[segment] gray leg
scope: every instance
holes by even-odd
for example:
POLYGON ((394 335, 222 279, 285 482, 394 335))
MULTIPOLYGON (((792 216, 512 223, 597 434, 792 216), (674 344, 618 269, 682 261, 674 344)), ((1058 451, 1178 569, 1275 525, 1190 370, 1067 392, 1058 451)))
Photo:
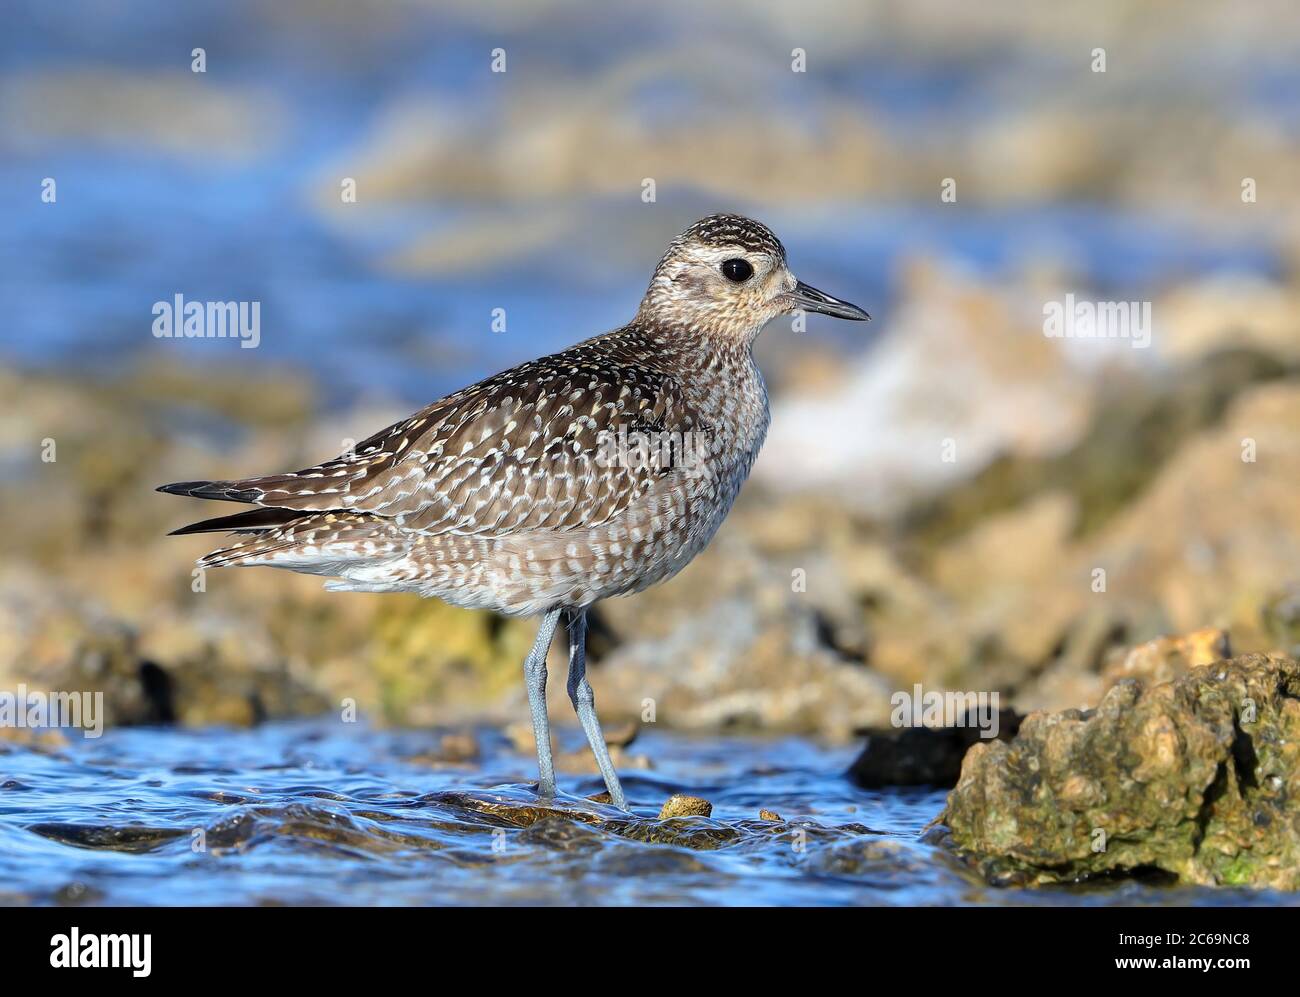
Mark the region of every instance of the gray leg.
POLYGON ((556 789, 545 693, 547 674, 546 661, 549 648, 562 611, 557 609, 546 613, 541 623, 536 640, 524 664, 525 677, 538 758, 539 780, 539 795, 546 798, 555 797, 556 789))
POLYGON ((614 805, 622 810, 627 810, 627 803, 616 772, 610 758, 594 707, 594 695, 585 673, 586 610, 568 611, 566 619, 570 642, 570 656, 568 682, 568 692, 614 805))

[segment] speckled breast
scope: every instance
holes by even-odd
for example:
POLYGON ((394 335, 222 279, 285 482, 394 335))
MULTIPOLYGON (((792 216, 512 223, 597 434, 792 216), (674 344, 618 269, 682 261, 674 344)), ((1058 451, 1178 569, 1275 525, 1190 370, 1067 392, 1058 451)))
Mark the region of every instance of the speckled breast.
POLYGON ((500 600, 494 608, 511 613, 536 613, 557 605, 581 607, 607 597, 639 591, 675 575, 711 541, 730 509, 751 468, 766 433, 769 420, 767 393, 759 370, 747 352, 724 367, 726 357, 685 385, 697 419, 689 432, 654 438, 660 447, 649 455, 662 465, 652 485, 617 516, 597 527, 500 539, 496 548, 497 569, 488 571, 490 586, 500 600))

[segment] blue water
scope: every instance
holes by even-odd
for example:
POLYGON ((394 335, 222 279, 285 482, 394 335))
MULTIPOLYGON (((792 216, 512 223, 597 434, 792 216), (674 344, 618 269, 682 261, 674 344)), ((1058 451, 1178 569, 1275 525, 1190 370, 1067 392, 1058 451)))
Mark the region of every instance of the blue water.
MULTIPOLYGON (((628 748, 650 768, 623 767, 633 816, 584 799, 604 789, 598 777, 560 773, 561 800, 545 805, 533 793, 534 761, 493 730, 474 730, 477 754, 446 756, 438 731, 383 731, 325 720, 270 724, 251 730, 121 729, 52 749, 0 745, 0 903, 75 904, 817 904, 1219 904, 1295 902, 1295 898, 1264 892, 1164 889, 1130 883, 1083 890, 1001 890, 981 885, 940 847, 922 842, 921 831, 942 808, 944 793, 921 789, 880 791, 859 789, 842 776, 854 752, 798 739, 698 738, 651 732, 628 748), (673 792, 688 792, 714 804, 711 818, 656 819, 661 804, 673 792), (758 820, 760 809, 776 812, 781 821, 758 820)), ((557 737, 561 753, 582 748, 580 732, 565 729, 557 737)))

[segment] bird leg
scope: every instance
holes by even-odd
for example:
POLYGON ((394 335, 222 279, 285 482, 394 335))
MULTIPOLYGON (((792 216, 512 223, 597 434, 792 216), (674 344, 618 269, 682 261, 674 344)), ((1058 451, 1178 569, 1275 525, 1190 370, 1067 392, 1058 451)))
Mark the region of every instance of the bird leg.
POLYGON ((556 793, 556 788, 545 693, 547 674, 546 660, 548 651, 562 611, 558 609, 549 612, 543 617, 535 642, 523 665, 538 758, 539 780, 539 795, 545 798, 553 798, 556 793))
POLYGON ((585 675, 586 609, 567 611, 566 618, 570 647, 568 692, 614 806, 627 811, 626 799, 610 757, 594 706, 594 693, 585 675))

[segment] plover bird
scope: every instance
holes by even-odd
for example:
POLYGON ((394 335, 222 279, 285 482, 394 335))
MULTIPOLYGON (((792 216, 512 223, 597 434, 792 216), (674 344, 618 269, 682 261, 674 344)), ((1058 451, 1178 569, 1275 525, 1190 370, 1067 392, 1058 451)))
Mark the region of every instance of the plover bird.
POLYGON ((569 637, 568 693, 615 807, 628 808, 602 734, 585 670, 586 612, 600 599, 637 592, 676 574, 712 540, 750 470, 769 424, 768 397, 751 349, 760 330, 776 316, 802 310, 853 320, 868 320, 867 312, 798 281, 787 268, 785 248, 766 226, 738 215, 718 213, 693 224, 668 246, 632 322, 558 353, 521 364, 441 399, 357 445, 354 451, 300 471, 229 481, 194 481, 164 485, 160 492, 252 504, 259 508, 186 526, 174 534, 232 531, 242 540, 199 559, 200 566, 269 566, 334 577, 325 587, 334 591, 415 592, 461 606, 542 619, 524 670, 544 798, 556 793, 545 697, 547 652, 562 617, 569 637))

